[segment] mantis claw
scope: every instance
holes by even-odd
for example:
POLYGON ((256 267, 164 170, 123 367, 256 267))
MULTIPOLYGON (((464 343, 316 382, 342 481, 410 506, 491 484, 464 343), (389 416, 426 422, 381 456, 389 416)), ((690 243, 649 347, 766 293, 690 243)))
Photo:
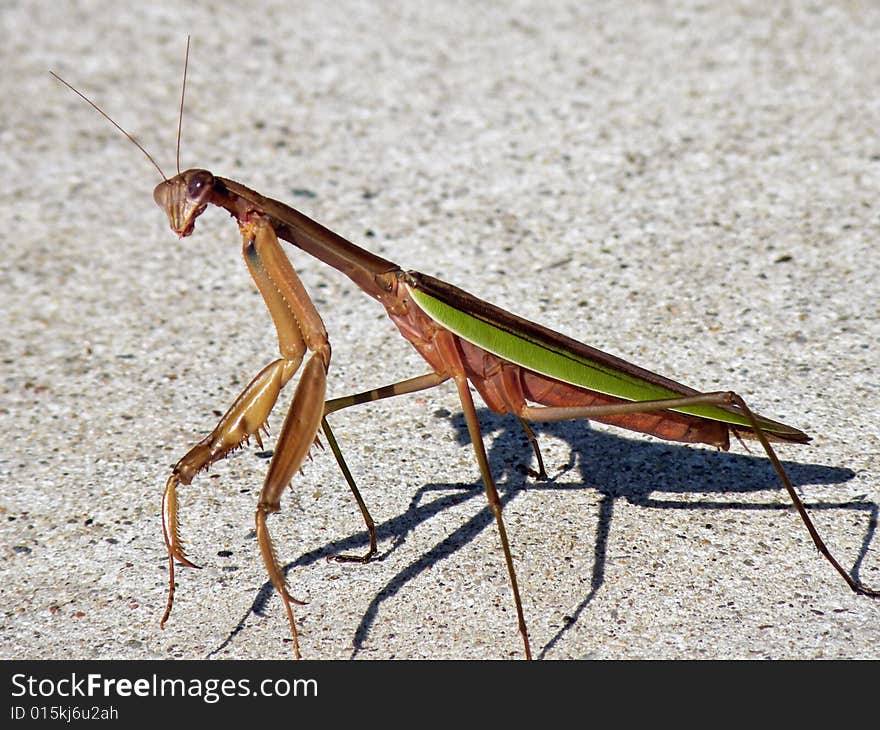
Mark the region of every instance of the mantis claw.
POLYGON ((530 467, 525 467, 526 474, 537 481, 548 481, 549 477, 541 464, 540 471, 536 471, 530 467))
POLYGON ((175 554, 174 557, 179 563, 187 567, 195 569, 201 570, 203 566, 197 565, 192 562, 182 554, 175 554))
POLYGON ((372 546, 365 555, 343 554, 334 554, 326 556, 326 560, 330 562, 347 563, 358 563, 365 564, 371 561, 372 557, 377 553, 375 546, 372 546))

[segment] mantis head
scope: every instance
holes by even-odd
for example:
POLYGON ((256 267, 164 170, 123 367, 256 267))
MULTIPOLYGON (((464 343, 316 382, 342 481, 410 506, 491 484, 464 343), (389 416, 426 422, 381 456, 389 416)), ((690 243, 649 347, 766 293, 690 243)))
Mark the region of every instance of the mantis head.
POLYGON ((164 210, 168 217, 171 229, 181 238, 188 236, 193 232, 196 218, 205 210, 214 190, 214 177, 209 171, 201 169, 190 169, 160 183, 154 190, 154 199, 158 206, 164 210))
POLYGON ((195 220, 206 208, 214 193, 215 178, 209 171, 201 169, 193 169, 180 173, 180 146, 190 40, 187 35, 186 50, 177 133, 177 175, 169 179, 151 154, 129 133, 92 100, 69 83, 52 71, 48 73, 67 87, 97 111, 142 152, 158 171, 164 180, 154 190, 154 200, 167 214, 171 229, 181 238, 188 236, 193 232, 195 220))

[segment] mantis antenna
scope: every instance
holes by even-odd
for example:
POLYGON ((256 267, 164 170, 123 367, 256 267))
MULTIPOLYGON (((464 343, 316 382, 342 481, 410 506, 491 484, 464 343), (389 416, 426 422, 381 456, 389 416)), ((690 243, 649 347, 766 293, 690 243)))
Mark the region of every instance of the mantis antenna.
POLYGON ((182 123, 186 85, 187 72, 188 68, 188 60, 190 45, 190 35, 186 36, 186 46, 181 95, 177 133, 176 152, 176 164, 178 176, 180 173, 180 153, 181 141, 182 123))
POLYGON ((168 180, 162 169, 150 153, 128 132, 123 128, 92 100, 54 72, 50 70, 49 73, 57 80, 67 87, 85 101, 106 119, 144 154, 159 172, 165 182, 168 180))
MULTIPOLYGON (((53 71, 49 70, 50 75, 67 87, 92 107, 108 121, 144 154, 153 165, 157 169, 164 181, 168 181, 167 176, 151 154, 139 143, 137 139, 121 126, 100 107, 88 97, 53 71)), ((182 124, 190 43, 190 36, 187 35, 182 87, 178 122, 176 148, 176 161, 177 173, 180 174, 180 152, 182 124)))

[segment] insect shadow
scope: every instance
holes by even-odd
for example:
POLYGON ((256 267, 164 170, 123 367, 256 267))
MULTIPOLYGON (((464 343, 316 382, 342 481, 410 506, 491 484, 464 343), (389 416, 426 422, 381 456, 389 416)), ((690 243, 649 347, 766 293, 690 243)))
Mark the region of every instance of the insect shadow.
MULTIPOLYGON (((537 656, 544 657, 566 635, 604 583, 606 556, 615 502, 621 498, 638 507, 667 509, 792 510, 792 505, 686 498, 691 494, 744 494, 782 487, 764 455, 719 452, 639 437, 633 438, 591 428, 587 420, 531 424, 537 435, 565 441, 570 451, 565 465, 546 464, 550 479, 541 482, 530 477, 527 465, 534 454, 515 418, 499 416, 482 407, 478 412, 483 433, 487 436, 489 461, 504 506, 524 492, 592 489, 600 494, 592 574, 588 592, 537 656), (580 471, 580 481, 557 482, 558 477, 574 468, 580 471)), ((481 509, 439 543, 391 577, 369 604, 352 638, 353 659, 363 648, 383 603, 399 593, 408 583, 473 540, 478 534, 496 522, 485 500, 485 491, 474 465, 475 481, 468 483, 427 483, 417 489, 405 512, 376 524, 377 540, 388 547, 372 560, 381 561, 395 551, 418 526, 446 510, 476 499, 482 501, 481 509)), ((782 461, 794 486, 836 484, 852 479, 856 474, 848 468, 782 461)), ((856 577, 877 528, 878 505, 868 500, 856 499, 836 503, 806 504, 811 511, 848 509, 868 513, 867 525, 852 573, 856 577)), ((308 551, 283 567, 286 573, 335 554, 364 550, 370 542, 365 530, 308 551)), ((271 581, 265 582, 247 612, 211 656, 222 650, 244 629, 249 614, 262 615, 274 591, 271 581)), ((434 415, 452 424, 458 443, 470 449, 470 439, 464 416, 441 411, 434 415)), ((368 474, 360 477, 367 484, 368 474)))

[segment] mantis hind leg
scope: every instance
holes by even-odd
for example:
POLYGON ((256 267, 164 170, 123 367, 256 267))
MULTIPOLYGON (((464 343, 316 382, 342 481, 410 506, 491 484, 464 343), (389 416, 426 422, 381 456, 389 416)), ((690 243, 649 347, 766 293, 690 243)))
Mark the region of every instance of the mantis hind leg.
POLYGON ((489 504, 495 518, 507 567, 517 613, 519 631, 523 639, 526 658, 531 660, 531 650, 521 600, 519 588, 502 513, 502 506, 490 468, 476 411, 465 374, 461 374, 455 377, 460 399, 489 504))
MULTIPOLYGON (((523 405, 518 414, 520 418, 531 420, 555 421, 637 413, 644 413, 697 405, 732 405, 738 407, 749 423, 751 435, 757 438, 811 537, 816 548, 842 577, 854 592, 871 597, 880 597, 880 591, 868 587, 848 573, 834 557, 819 534, 803 503, 770 443, 770 439, 756 416, 740 395, 731 391, 721 391, 654 401, 631 402, 612 405, 573 407, 539 407, 523 405)), ((730 426, 738 437, 737 427, 730 426)))
POLYGON ((798 513, 805 525, 817 549, 843 578, 854 592, 875 598, 880 596, 880 591, 868 587, 848 573, 834 557, 820 536, 802 501, 796 491, 770 443, 764 431, 760 426, 754 414, 749 408, 740 395, 731 392, 721 394, 730 402, 740 407, 751 423, 754 433, 760 442, 791 499, 798 513))
POLYGON ((544 463, 537 436, 534 431, 525 419, 521 416, 517 416, 518 420, 526 435, 531 445, 536 458, 538 468, 537 472, 528 467, 528 474, 539 481, 545 481, 549 478, 546 472, 544 463))

